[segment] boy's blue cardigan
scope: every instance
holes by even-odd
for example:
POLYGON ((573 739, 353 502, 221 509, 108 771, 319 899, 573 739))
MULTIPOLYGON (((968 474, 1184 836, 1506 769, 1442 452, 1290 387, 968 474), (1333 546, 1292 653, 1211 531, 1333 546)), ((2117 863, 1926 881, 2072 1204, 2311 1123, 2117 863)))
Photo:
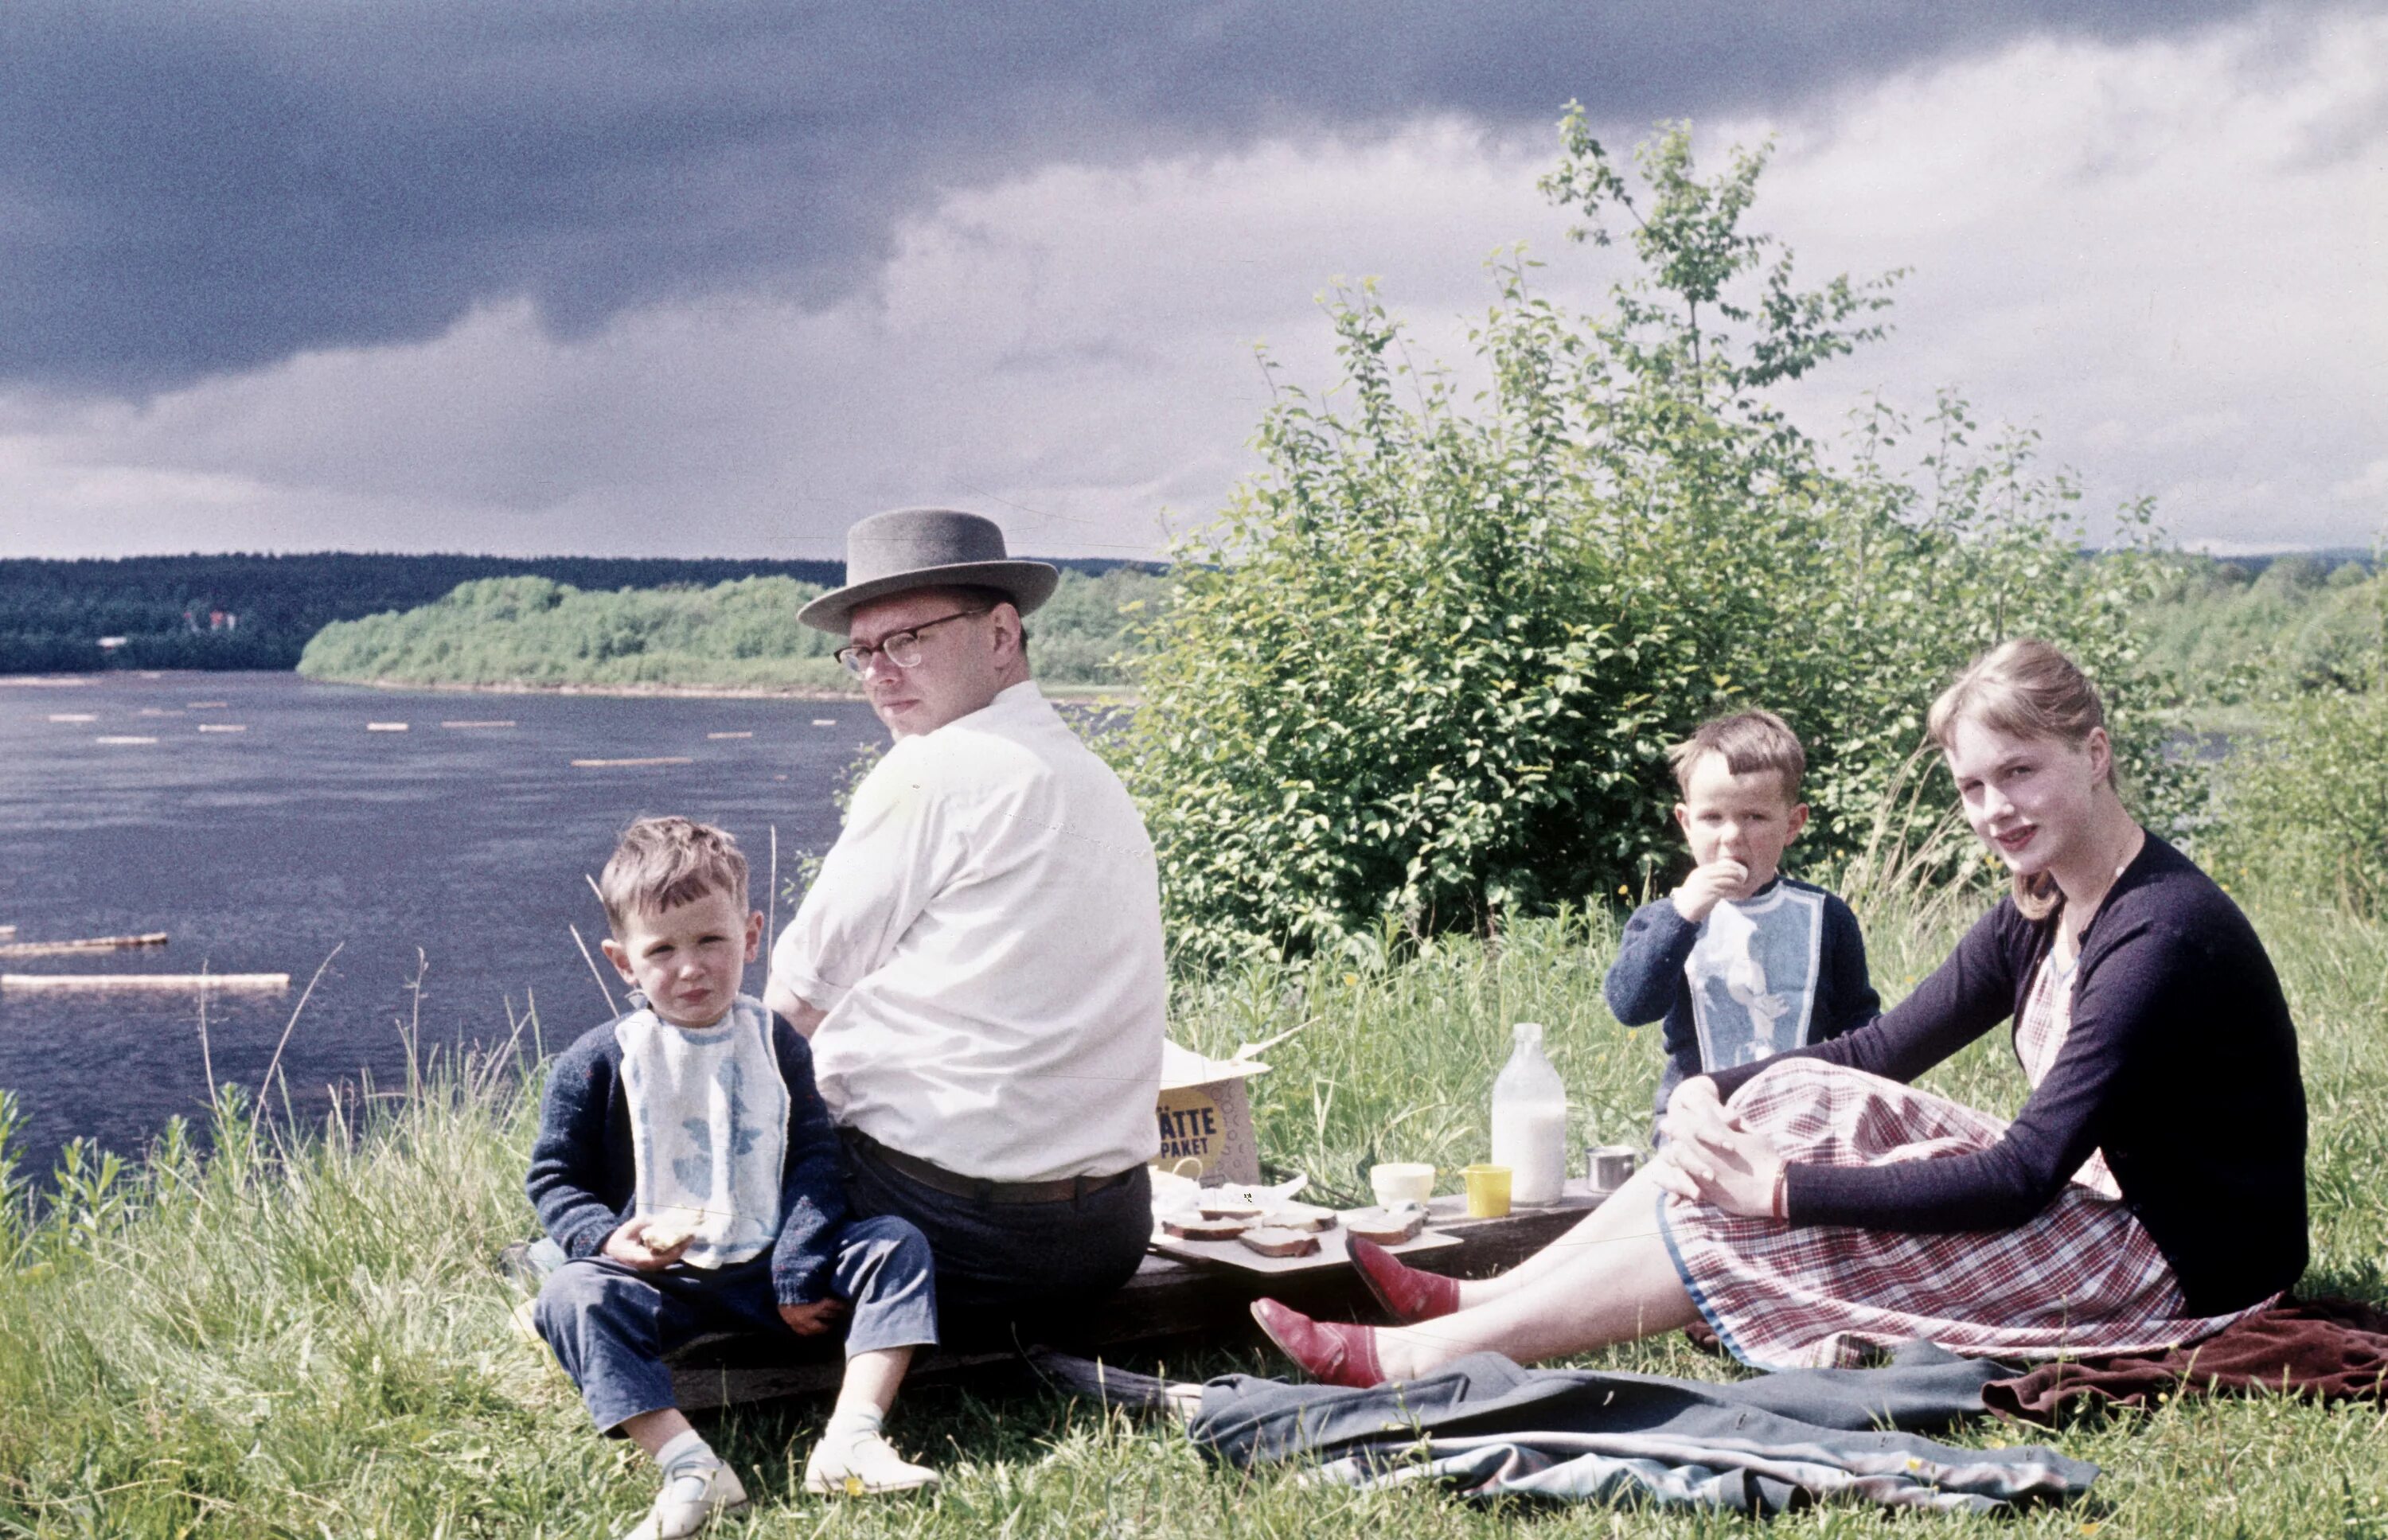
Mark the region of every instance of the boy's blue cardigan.
MULTIPOLYGON (((572 1259, 596 1256, 612 1232, 629 1218, 635 1200, 635 1164, 629 1112, 620 1072, 621 1048, 615 1030, 625 1016, 591 1029, 553 1062, 542 1103, 541 1122, 526 1180, 527 1193, 547 1232, 572 1259)), ((814 1080, 809 1046, 784 1020, 771 1015, 771 1042, 790 1103, 781 1188, 781 1218, 770 1262, 775 1296, 781 1305, 810 1305, 827 1296, 836 1240, 848 1212, 842 1181, 840 1140, 814 1080)))

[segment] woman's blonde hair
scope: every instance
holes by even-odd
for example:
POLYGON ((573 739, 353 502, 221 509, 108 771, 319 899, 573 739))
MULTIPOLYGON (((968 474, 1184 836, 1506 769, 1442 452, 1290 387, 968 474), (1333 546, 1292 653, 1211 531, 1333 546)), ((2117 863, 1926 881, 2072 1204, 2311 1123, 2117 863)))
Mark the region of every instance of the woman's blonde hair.
MULTIPOLYGON (((1957 723, 1969 720, 2006 736, 2051 740, 2078 749, 2107 721, 2096 687, 2065 654, 2045 641, 2027 637, 2012 639, 1975 658, 1935 701, 1925 720, 1929 738, 1945 753, 1950 750, 1957 723)), ((2016 908, 2029 920, 2041 920, 2055 910, 2059 897, 2052 877, 2043 873, 2028 879, 2015 873, 2011 889, 2016 908)), ((2110 758, 2109 785, 2116 784, 2110 758)))

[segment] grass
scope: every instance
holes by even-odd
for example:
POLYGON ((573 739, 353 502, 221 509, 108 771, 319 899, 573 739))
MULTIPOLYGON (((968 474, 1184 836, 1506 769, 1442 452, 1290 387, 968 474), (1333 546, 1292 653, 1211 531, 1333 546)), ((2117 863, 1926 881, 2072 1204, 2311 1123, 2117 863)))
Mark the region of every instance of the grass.
MULTIPOLYGON (((592 1437, 569 1386, 544 1354, 508 1328, 514 1290, 491 1264, 496 1249, 532 1228, 519 1185, 536 1107, 503 1058, 444 1064, 392 1097, 356 1099, 317 1137, 278 1140, 235 1102, 220 1109, 208 1158, 177 1129, 132 1168, 73 1152, 40 1217, 0 1235, 0 1535, 613 1535, 633 1522, 652 1493, 652 1474, 621 1445, 592 1437)), ((1484 1107, 1515 1019, 1541 1019, 1588 1134, 1640 1140, 1658 1065, 1651 1032, 1620 1029, 1599 1000, 1617 916, 1605 912, 1437 949, 1396 966, 1256 969, 1185 986, 1175 1004, 1179 1033, 1213 1051, 1281 1035, 1254 1090, 1263 1147, 1280 1162, 1348 1192, 1372 1155, 1429 1159, 1447 1169, 1481 1154, 1484 1107)), ((730 1413, 712 1430, 759 1499, 757 1516, 722 1533, 781 1535, 1474 1536, 1743 1534, 1740 1521, 1594 1509, 1482 1509, 1432 1492, 1359 1494, 1210 1469, 1184 1436, 1043 1392, 922 1387, 898 1404, 893 1435, 945 1469, 947 1485, 932 1501, 826 1505, 800 1495, 800 1465, 825 1408, 798 1403, 730 1413)), ((1985 1421, 1960 1440, 2047 1442, 2105 1469, 2091 1506, 2001 1521, 1903 1520, 1900 1534, 2388 1535, 2388 1416, 2377 1407, 2328 1410, 2280 1401, 2221 1401, 2085 1420, 2051 1433, 1985 1421)), ((2388 1202, 2388 928, 2274 901, 2254 908, 2283 974, 2302 1033, 2311 1105, 2315 1260, 2307 1288, 2387 1302, 2388 1202)), ((1975 909, 1891 872, 1861 884, 1877 983, 1895 997, 1938 958, 1975 909)), ((2004 1051, 1985 1043, 1935 1073, 1936 1088, 1989 1108, 2012 1108, 2023 1087, 2004 1051)), ((1614 1351, 1594 1361, 1702 1377, 1739 1372, 1669 1339, 1614 1351)), ((1778 1521, 1776 1536, 1894 1533, 1871 1510, 1832 1508, 1778 1521)), ((1219 1348, 1180 1372, 1264 1366, 1249 1349, 1219 1348)))

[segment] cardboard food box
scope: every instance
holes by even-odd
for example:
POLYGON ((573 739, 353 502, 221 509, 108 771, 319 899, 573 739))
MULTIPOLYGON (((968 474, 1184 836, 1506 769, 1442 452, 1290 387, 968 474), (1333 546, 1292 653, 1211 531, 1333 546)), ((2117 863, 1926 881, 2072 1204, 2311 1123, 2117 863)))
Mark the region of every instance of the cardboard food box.
POLYGON ((1268 1067, 1255 1058, 1212 1059, 1173 1042, 1164 1042, 1161 1087, 1157 1106, 1161 1148, 1153 1164, 1207 1184, 1259 1181, 1261 1177, 1252 1122, 1244 1080, 1268 1067))

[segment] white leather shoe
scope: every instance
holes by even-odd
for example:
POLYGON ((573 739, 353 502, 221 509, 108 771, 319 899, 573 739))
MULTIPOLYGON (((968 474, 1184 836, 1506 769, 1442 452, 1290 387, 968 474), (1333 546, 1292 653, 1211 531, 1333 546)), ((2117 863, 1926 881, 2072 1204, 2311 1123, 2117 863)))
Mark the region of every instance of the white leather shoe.
POLYGON ((749 1501, 745 1491, 726 1464, 716 1464, 667 1479, 646 1517, 625 1536, 623 1540, 679 1540, 696 1534, 717 1516, 743 1508, 749 1501))
POLYGON ((906 1462, 881 1435, 874 1433, 862 1435, 833 1455, 826 1443, 817 1444, 808 1458, 805 1483, 808 1493, 823 1496, 856 1496, 893 1494, 934 1485, 941 1480, 935 1471, 906 1462))

